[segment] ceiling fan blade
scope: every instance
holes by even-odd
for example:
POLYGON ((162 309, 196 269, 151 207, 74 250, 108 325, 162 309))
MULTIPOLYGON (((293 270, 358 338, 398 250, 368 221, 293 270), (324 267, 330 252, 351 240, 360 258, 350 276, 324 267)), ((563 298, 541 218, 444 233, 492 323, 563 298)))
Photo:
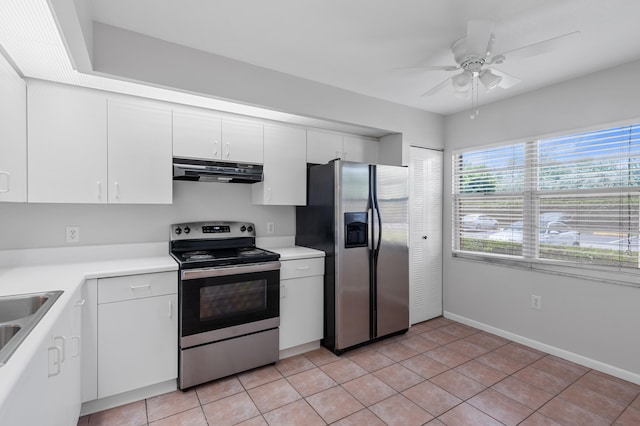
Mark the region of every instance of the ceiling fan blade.
POLYGON ((494 67, 489 69, 496 75, 502 77, 501 81, 498 83, 498 87, 505 89, 507 89, 521 82, 520 79, 512 75, 496 69, 494 67))
POLYGON ((394 68, 394 70, 399 71, 413 71, 417 72, 434 71, 455 71, 461 68, 458 66, 451 65, 449 66, 426 66, 408 67, 394 68))
POLYGON ((490 21, 472 20, 467 23, 466 50, 468 55, 476 55, 482 58, 486 56, 487 49, 490 42, 493 27, 493 23, 490 21))
POLYGON ((452 79, 448 78, 443 81, 426 92, 421 95, 421 97, 424 97, 433 95, 440 91, 444 88, 450 83, 451 80, 452 79))
POLYGON ((494 63, 502 63, 495 60, 501 57, 503 62, 505 58, 512 59, 519 59, 532 57, 551 52, 556 49, 564 48, 569 46, 580 39, 580 31, 576 31, 556 37, 528 45, 509 51, 507 51, 495 56, 492 61, 494 63))

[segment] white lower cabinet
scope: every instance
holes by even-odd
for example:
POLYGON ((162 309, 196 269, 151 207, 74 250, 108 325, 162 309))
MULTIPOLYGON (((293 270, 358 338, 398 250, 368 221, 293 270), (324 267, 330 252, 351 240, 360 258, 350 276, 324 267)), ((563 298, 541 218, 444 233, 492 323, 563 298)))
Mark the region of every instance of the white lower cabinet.
POLYGON ((102 279, 98 279, 97 340, 97 398, 103 398, 177 378, 177 323, 177 276, 175 272, 163 272, 102 279))
POLYGON ((323 336, 323 308, 324 258, 309 258, 305 259, 285 260, 281 262, 280 326, 280 350, 287 349, 320 340, 323 336))
POLYGON ((81 404, 81 341, 82 307, 84 303, 82 296, 82 290, 80 287, 74 295, 71 302, 52 330, 51 339, 47 348, 48 368, 47 392, 45 401, 47 416, 47 424, 56 425, 71 425, 76 423, 79 415, 81 404))
MULTIPOLYGON (((49 335, 42 342, 8 397, 0 407, 0 425, 73 425, 77 423, 81 405, 81 383, 80 336, 82 299, 81 290, 78 290, 51 329, 49 335)), ((1 368, 11 368, 11 361, 1 368)))

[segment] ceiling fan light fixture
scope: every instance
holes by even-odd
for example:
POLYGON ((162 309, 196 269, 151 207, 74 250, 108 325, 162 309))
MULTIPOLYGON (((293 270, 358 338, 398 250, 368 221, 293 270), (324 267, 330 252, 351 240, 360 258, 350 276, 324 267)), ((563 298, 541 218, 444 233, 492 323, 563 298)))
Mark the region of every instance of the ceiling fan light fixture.
POLYGON ((456 92, 467 92, 469 89, 471 81, 473 74, 469 71, 466 70, 461 73, 452 77, 452 81, 453 87, 456 92))
POLYGON ((486 70, 480 73, 479 79, 483 85, 488 91, 494 89, 499 85, 502 80, 501 76, 497 75, 490 70, 486 70))

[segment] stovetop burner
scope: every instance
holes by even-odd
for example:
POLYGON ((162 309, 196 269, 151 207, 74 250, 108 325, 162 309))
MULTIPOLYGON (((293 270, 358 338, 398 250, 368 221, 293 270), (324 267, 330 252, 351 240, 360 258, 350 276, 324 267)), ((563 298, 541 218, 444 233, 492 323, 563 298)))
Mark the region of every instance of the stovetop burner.
POLYGON ((190 261, 205 260, 212 259, 215 257, 213 254, 203 251, 194 251, 190 252, 186 252, 182 254, 182 258, 183 257, 185 261, 190 261))
POLYGON ((171 226, 171 234, 170 253, 180 264, 180 269, 217 267, 237 264, 256 263, 275 261, 279 260, 279 254, 255 247, 255 227, 252 223, 238 222, 198 222, 196 223, 177 224, 171 226))

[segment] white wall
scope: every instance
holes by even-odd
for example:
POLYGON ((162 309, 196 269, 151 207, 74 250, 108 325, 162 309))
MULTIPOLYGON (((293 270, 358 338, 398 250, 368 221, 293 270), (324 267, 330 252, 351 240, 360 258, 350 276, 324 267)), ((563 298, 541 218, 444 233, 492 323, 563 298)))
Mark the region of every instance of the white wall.
MULTIPOLYGON (((629 287, 530 271, 453 258, 451 254, 451 222, 445 220, 444 267, 444 309, 448 314, 527 339, 578 361, 640 383, 640 341, 637 337, 640 320, 640 288, 629 287), (543 308, 540 312, 529 309, 531 294, 541 295, 543 308)), ((624 121, 640 122, 640 85, 636 82, 640 71, 639 61, 515 97, 480 108, 480 116, 470 121, 468 111, 445 118, 445 188, 451 188, 451 161, 447 160, 455 149, 491 143, 503 142, 591 128, 624 121)), ((452 204, 451 191, 445 190, 444 217, 451 217, 452 204)))
POLYGON ((251 204, 251 186, 247 184, 232 184, 193 182, 174 182, 174 203, 170 205, 120 205, 0 203, 0 250, 7 249, 34 248, 65 246, 65 226, 80 226, 80 245, 164 242, 169 240, 169 225, 173 223, 208 220, 234 220, 255 222, 257 237, 280 236, 293 236, 295 232, 295 206, 257 206, 251 204), (275 234, 266 234, 266 222, 275 222, 275 234))

